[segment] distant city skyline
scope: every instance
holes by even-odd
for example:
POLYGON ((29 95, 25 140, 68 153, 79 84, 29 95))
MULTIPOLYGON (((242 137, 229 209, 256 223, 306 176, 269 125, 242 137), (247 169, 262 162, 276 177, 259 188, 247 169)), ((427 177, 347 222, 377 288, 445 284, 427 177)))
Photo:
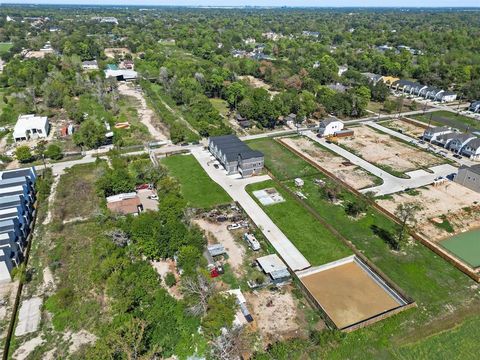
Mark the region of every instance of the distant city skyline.
POLYGON ((326 0, 322 1, 314 0, 232 0, 142 0, 135 1, 131 0, 41 0, 0 0, 0 4, 37 4, 68 5, 93 5, 152 6, 199 6, 222 7, 259 6, 273 6, 278 7, 282 6, 293 7, 395 7, 399 8, 404 7, 448 7, 480 7, 479 0, 425 0, 421 2, 417 0, 403 0, 399 1, 391 0, 385 0, 380 3, 376 0, 326 0))

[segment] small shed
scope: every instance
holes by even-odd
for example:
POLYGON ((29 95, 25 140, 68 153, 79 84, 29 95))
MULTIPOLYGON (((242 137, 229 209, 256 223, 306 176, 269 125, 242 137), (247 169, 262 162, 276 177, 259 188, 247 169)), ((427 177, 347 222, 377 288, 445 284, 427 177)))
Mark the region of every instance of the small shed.
POLYGON ((304 186, 304 181, 300 178, 295 178, 295 186, 300 187, 304 186))
POLYGON ((290 274, 287 267, 279 257, 275 254, 271 254, 263 257, 257 258, 257 263, 266 275, 267 274, 271 279, 275 283, 280 283, 285 281, 290 278, 290 274))
POLYGON ((226 252, 224 246, 220 244, 215 244, 211 245, 208 245, 207 248, 208 251, 211 256, 213 257, 225 254, 226 252))
POLYGON ((244 236, 244 238, 247 242, 249 246, 253 251, 257 251, 261 248, 260 244, 254 235, 250 233, 245 233, 244 236))

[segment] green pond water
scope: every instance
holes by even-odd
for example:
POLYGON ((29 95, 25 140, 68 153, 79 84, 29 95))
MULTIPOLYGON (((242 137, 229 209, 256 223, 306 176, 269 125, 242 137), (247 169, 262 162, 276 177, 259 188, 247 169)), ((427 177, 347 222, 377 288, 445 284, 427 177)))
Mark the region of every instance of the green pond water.
POLYGON ((455 255, 469 264, 473 267, 480 267, 480 229, 470 231, 466 232, 454 236, 441 242, 440 245, 442 246, 450 252, 455 255))

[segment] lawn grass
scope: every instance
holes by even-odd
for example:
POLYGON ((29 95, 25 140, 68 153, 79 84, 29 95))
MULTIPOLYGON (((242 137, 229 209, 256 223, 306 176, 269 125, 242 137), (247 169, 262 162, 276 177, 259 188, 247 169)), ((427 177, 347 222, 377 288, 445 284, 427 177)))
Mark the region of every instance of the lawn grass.
POLYGON ((420 115, 412 116, 416 119, 427 124, 431 122, 435 126, 449 126, 460 129, 460 130, 464 130, 468 127, 475 129, 480 129, 480 123, 478 120, 451 112, 441 110, 433 112, 420 115))
POLYGON ((132 97, 126 96, 121 96, 116 105, 119 106, 119 113, 115 120, 115 123, 125 122, 129 122, 131 128, 127 129, 117 129, 113 127, 113 130, 115 134, 115 143, 119 146, 125 146, 140 145, 152 140, 151 134, 149 132, 147 127, 142 123, 141 123, 137 109, 139 101, 132 97))
POLYGON ((253 149, 258 150, 266 154, 265 159, 265 165, 269 170, 273 172, 276 178, 281 181, 291 179, 298 177, 304 177, 319 174, 319 171, 314 167, 301 159, 277 142, 270 138, 263 138, 261 139, 247 141, 248 145, 253 149))
POLYGON ((12 43, 0 42, 0 53, 6 52, 10 50, 10 49, 13 45, 12 43))
POLYGON ((229 110, 228 104, 225 100, 218 98, 213 98, 209 99, 210 102, 213 106, 222 116, 226 117, 229 110))
MULTIPOLYGON (((317 214, 330 224, 344 237, 350 241, 394 282, 416 301, 418 308, 403 312, 373 325, 346 335, 338 347, 327 351, 326 359, 343 359, 402 358, 403 354, 396 351, 401 346, 408 346, 407 352, 415 354, 416 348, 421 351, 430 344, 426 339, 424 344, 420 339, 448 330, 455 324, 464 321, 470 315, 479 313, 480 295, 472 286, 477 284, 450 264, 419 243, 411 243, 400 252, 393 252, 386 243, 372 231, 372 225, 390 232, 395 231, 395 225, 386 217, 371 207, 367 208, 366 215, 356 220, 346 216, 343 205, 336 205, 323 199, 312 177, 304 177, 305 184, 301 191, 307 196, 307 204, 315 210, 317 214), (452 319, 452 323, 444 321, 447 305, 452 319)), ((285 177, 285 169, 268 159, 277 156, 279 144, 272 139, 265 139, 262 144, 266 164, 273 164, 269 169, 274 176, 285 177)), ((466 343, 477 346, 477 352, 480 348, 474 332, 465 332, 466 343)), ((343 189, 342 194, 343 204, 352 201, 358 201, 357 196, 343 189)), ((288 155, 282 155, 298 168, 307 167, 307 163, 300 158, 292 161, 288 155)), ((457 338, 444 336, 444 345, 453 348, 457 346, 457 338)), ((315 247, 300 249, 306 257, 315 247)), ((278 221, 267 207, 265 210, 274 221, 278 221)), ((293 181, 282 181, 285 185, 293 187, 293 181)), ((282 214, 288 218, 291 214, 282 214)), ((287 221, 281 217, 280 221, 287 221)))
POLYGON ((250 194, 264 210, 267 214, 313 266, 320 265, 348 256, 352 254, 351 250, 345 245, 329 230, 315 219, 315 217, 310 213, 291 195, 280 187, 273 181, 269 180, 264 182, 254 184, 247 186, 247 190, 250 194), (266 206, 261 205, 257 198, 251 192, 271 187, 275 188, 285 200, 284 202, 266 206))
POLYGON ((200 165, 192 155, 177 155, 162 159, 161 163, 167 167, 172 176, 176 178, 180 182, 182 194, 188 202, 191 207, 198 208, 211 208, 217 205, 228 203, 232 201, 229 195, 217 184, 213 182, 200 165))

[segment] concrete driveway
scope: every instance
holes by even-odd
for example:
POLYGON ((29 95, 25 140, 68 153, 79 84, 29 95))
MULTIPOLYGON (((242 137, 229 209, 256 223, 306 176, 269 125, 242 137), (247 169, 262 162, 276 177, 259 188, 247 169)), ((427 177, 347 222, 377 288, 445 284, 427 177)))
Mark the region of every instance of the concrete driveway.
POLYGON ((211 157, 209 152, 199 147, 191 148, 191 152, 209 176, 227 192, 233 199, 239 203, 277 251, 287 265, 294 271, 306 269, 311 266, 304 256, 300 252, 266 214, 263 210, 250 196, 244 188, 249 184, 265 181, 270 179, 268 175, 246 178, 242 178, 238 175, 227 175, 223 168, 215 169, 211 161, 211 157))
POLYGON ((354 154, 332 143, 327 143, 326 138, 318 138, 313 132, 309 131, 304 133, 304 135, 328 149, 332 151, 383 180, 383 184, 378 186, 360 190, 363 193, 372 192, 378 196, 390 194, 427 185, 433 183, 435 178, 442 176, 444 177, 458 171, 457 167, 447 164, 440 165, 430 168, 432 173, 422 170, 417 170, 405 173, 409 179, 395 177, 384 170, 368 162, 354 154))

